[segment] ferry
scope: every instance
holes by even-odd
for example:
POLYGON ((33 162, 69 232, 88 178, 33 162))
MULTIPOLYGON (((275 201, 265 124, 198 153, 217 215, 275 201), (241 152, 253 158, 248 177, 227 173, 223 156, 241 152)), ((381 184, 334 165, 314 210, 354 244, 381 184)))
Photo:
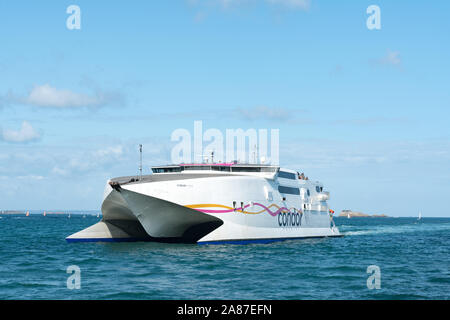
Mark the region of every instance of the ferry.
POLYGON ((235 161, 230 163, 210 163, 169 165, 153 167, 151 175, 123 177, 110 179, 106 185, 101 209, 102 217, 101 221, 90 227, 67 237, 67 242, 151 241, 173 243, 219 244, 226 243, 241 244, 254 242, 263 243, 293 239, 325 237, 338 237, 342 235, 333 223, 332 212, 327 203, 330 195, 320 182, 311 180, 302 173, 274 165, 262 164, 243 164, 235 161))

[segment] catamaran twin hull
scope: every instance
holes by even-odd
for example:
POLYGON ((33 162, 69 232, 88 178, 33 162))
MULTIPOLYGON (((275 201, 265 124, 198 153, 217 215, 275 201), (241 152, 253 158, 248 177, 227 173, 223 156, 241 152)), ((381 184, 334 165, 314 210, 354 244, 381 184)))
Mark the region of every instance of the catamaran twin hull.
POLYGON ((130 177, 111 179, 106 185, 102 209, 103 217, 100 222, 67 238, 68 242, 83 241, 147 241, 212 244, 217 243, 268 242, 290 239, 318 237, 335 237, 341 235, 330 218, 327 202, 330 193, 324 192, 321 183, 309 181, 296 172, 271 166, 226 164, 188 165, 158 167, 153 168, 154 174, 140 178, 130 177))

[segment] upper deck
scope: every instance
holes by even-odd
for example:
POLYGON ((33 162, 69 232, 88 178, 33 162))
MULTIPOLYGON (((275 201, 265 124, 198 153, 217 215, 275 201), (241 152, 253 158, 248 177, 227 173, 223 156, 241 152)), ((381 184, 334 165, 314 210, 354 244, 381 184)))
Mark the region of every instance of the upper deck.
POLYGON ((273 175, 277 175, 278 177, 293 180, 308 180, 310 179, 303 174, 293 170, 282 168, 278 166, 261 164, 245 164, 234 162, 229 163, 200 163, 184 164, 172 165, 156 166, 152 167, 152 171, 154 174, 175 173, 192 173, 196 172, 201 173, 213 172, 249 174, 258 173, 273 175))
POLYGON ((158 166, 152 167, 152 171, 154 174, 167 173, 177 173, 187 171, 204 171, 227 172, 254 173, 277 173, 281 169, 277 166, 257 164, 239 164, 234 162, 232 163, 213 163, 191 164, 184 164, 174 165, 158 166))
POLYGON ((121 184, 140 183, 168 181, 192 179, 233 176, 253 176, 272 180, 276 179, 286 186, 295 186, 298 184, 304 184, 309 182, 307 177, 302 173, 272 165, 258 164, 245 164, 233 162, 231 163, 203 163, 154 166, 151 168, 153 174, 139 177, 133 176, 113 178, 109 181, 114 184, 118 183, 121 184))

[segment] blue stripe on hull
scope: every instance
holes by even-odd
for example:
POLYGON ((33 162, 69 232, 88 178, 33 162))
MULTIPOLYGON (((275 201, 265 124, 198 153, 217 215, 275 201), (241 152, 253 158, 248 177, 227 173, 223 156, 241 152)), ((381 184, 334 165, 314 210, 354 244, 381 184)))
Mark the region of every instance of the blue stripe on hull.
MULTIPOLYGON (((197 244, 202 245, 214 245, 233 244, 237 245, 256 244, 266 244, 291 240, 310 239, 324 238, 331 237, 343 237, 343 235, 332 235, 328 236, 320 236, 302 237, 280 238, 258 239, 238 239, 211 241, 207 241, 197 242, 197 244)), ((150 242, 148 240, 136 238, 82 238, 78 239, 66 239, 67 243, 88 242, 94 243, 97 242, 116 242, 143 242, 141 241, 150 242)))
POLYGON ((133 242, 144 241, 144 240, 136 238, 82 238, 78 239, 74 238, 75 239, 67 239, 65 240, 69 243, 84 242, 133 242))
POLYGON ((333 235, 331 236, 322 236, 300 237, 281 238, 259 239, 243 239, 229 240, 207 241, 198 242, 199 245, 212 245, 233 244, 239 245, 252 244, 266 244, 270 243, 286 241, 290 240, 311 239, 321 238, 336 237, 343 237, 343 235, 333 235))

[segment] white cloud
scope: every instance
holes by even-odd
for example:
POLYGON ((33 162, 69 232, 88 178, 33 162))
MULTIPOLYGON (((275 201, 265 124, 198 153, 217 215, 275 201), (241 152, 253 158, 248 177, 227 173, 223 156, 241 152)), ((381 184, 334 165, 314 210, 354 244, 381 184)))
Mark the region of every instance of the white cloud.
POLYGON ((255 106, 257 107, 245 108, 239 107, 235 109, 236 112, 231 113, 235 116, 237 116, 246 120, 257 120, 280 121, 288 121, 292 120, 295 114, 299 112, 299 110, 295 111, 287 108, 277 107, 259 106, 255 106))
POLYGON ((400 52, 396 51, 392 51, 388 50, 387 55, 383 58, 382 58, 380 62, 386 64, 394 65, 396 66, 401 64, 400 52))
POLYGON ((394 51, 388 50, 385 56, 379 59, 373 60, 371 62, 372 64, 384 66, 392 66, 397 68, 402 69, 402 61, 401 56, 399 51, 394 51))
POLYGON ((266 3, 270 5, 281 6, 293 9, 302 10, 307 10, 310 8, 311 0, 265 0, 261 1, 255 0, 187 0, 188 4, 192 6, 206 6, 210 7, 217 6, 224 8, 229 8, 233 6, 262 2, 266 3))
POLYGON ((35 180, 39 181, 40 180, 44 180, 45 178, 45 177, 38 175, 31 175, 33 174, 29 175, 18 176, 17 179, 24 180, 35 180))
POLYGON ((21 126, 20 130, 17 131, 8 129, 3 129, 0 136, 1 140, 8 142, 19 143, 24 143, 34 141, 40 139, 40 135, 31 125, 31 124, 26 121, 24 121, 21 126))
POLYGON ((26 98, 21 101, 31 105, 42 107, 65 108, 88 107, 94 107, 103 105, 110 102, 112 95, 99 91, 94 95, 89 95, 81 93, 77 93, 64 89, 58 89, 53 87, 48 84, 38 85, 34 87, 26 98))
POLYGON ((276 4, 284 6, 291 8, 303 10, 308 10, 310 7, 310 0, 265 0, 268 2, 272 4, 276 4))
POLYGON ((9 105, 22 104, 44 108, 66 109, 69 108, 80 108, 84 107, 91 108, 99 107, 107 105, 120 104, 124 104, 125 100, 122 94, 118 91, 105 91, 98 88, 91 88, 94 93, 90 94, 73 92, 73 91, 65 89, 58 89, 48 84, 42 85, 35 85, 27 95, 16 95, 11 90, 4 96, 0 96, 0 107, 9 105))
POLYGON ((123 146, 119 145, 118 146, 114 146, 105 148, 103 149, 97 150, 94 154, 95 157, 100 158, 120 157, 123 153, 123 146))
POLYGON ((67 176, 71 174, 78 173, 76 174, 91 172, 98 169, 110 167, 124 160, 123 158, 124 152, 124 146, 120 145, 113 146, 110 146, 93 151, 87 151, 80 153, 73 153, 70 158, 63 161, 59 161, 58 165, 54 166, 51 172, 56 175, 61 176, 67 176))
POLYGON ((69 175, 70 172, 67 170, 62 169, 57 166, 55 167, 50 171, 54 174, 61 176, 65 176, 69 175))
POLYGON ((404 122, 408 121, 407 120, 406 118, 392 118, 381 116, 374 116, 372 117, 361 118, 349 119, 341 119, 332 121, 331 124, 337 125, 356 126, 363 126, 381 124, 396 124, 404 122))

